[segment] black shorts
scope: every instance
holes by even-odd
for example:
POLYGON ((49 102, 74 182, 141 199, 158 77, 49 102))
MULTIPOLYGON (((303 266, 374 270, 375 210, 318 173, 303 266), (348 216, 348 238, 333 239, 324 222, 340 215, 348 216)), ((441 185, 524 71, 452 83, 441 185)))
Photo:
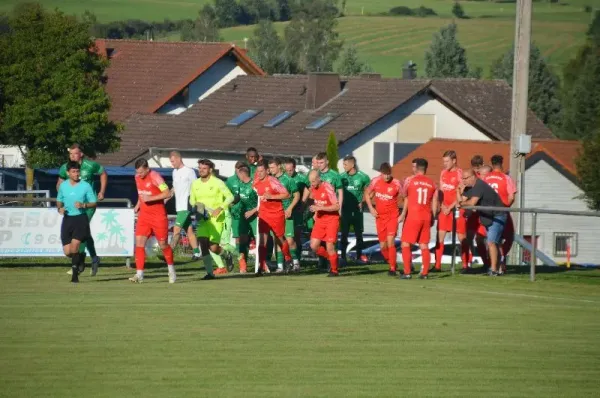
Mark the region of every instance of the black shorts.
POLYGON ((64 216, 61 227, 61 240, 63 246, 70 244, 73 239, 79 240, 81 242, 85 241, 91 236, 88 216, 85 213, 80 215, 74 216, 64 216))

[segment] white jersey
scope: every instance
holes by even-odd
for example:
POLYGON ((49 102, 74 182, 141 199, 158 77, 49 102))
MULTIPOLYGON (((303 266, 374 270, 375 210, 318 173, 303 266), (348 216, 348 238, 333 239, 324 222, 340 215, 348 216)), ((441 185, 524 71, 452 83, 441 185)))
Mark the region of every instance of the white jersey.
POLYGON ((195 171, 191 168, 184 165, 183 167, 173 170, 173 186, 175 193, 176 207, 176 211, 187 211, 188 207, 191 185, 197 178, 195 171))

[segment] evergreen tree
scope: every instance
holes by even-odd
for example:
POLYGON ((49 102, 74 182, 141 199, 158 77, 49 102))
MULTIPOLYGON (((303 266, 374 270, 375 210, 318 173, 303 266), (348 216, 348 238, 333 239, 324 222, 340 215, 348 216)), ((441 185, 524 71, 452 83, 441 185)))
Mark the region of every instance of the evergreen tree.
POLYGON ((466 51, 460 44, 456 36, 457 32, 457 28, 456 24, 451 24, 442 28, 435 34, 430 48, 425 55, 425 71, 426 77, 433 78, 462 78, 469 77, 470 73, 467 61, 466 51))
POLYGON ((222 40, 219 33, 219 20, 215 8, 209 4, 206 4, 200 11, 197 19, 194 21, 193 26, 186 24, 182 26, 181 37, 182 41, 218 42, 222 40))
MULTIPOLYGON (((551 70, 538 47, 532 44, 530 53, 529 70, 528 105, 541 121, 550 127, 555 127, 559 124, 560 120, 561 105, 559 96, 560 84, 559 79, 551 70)), ((505 80, 511 87, 513 83, 514 55, 514 46, 496 60, 492 65, 491 70, 491 74, 492 78, 505 80)))
POLYGON ((362 73, 373 72, 372 68, 368 64, 364 62, 359 59, 357 49, 352 45, 350 45, 343 54, 340 66, 338 68, 338 73, 343 76, 354 76, 359 75, 362 73))
POLYGON ((338 146, 338 142, 333 131, 332 130, 328 138, 326 150, 327 158, 329 162, 329 167, 333 170, 338 171, 338 163, 339 159, 338 146))
POLYGON ((239 12, 239 7, 236 0, 214 0, 214 6, 216 18, 218 22, 218 26, 221 28, 225 28, 237 25, 237 19, 239 12))
POLYGON ((593 210, 600 211, 600 129, 583 141, 582 151, 576 161, 577 170, 580 186, 584 192, 585 198, 589 208, 593 210))
POLYGON ((452 14, 456 17, 460 19, 464 19, 468 17, 466 15, 464 11, 464 10, 458 1, 456 1, 453 6, 452 9, 452 14))
POLYGON ((249 54, 258 65, 268 74, 283 73, 288 73, 290 68, 285 57, 285 47, 283 42, 276 31, 273 23, 268 20, 262 20, 257 26, 254 31, 253 37, 249 40, 249 54))

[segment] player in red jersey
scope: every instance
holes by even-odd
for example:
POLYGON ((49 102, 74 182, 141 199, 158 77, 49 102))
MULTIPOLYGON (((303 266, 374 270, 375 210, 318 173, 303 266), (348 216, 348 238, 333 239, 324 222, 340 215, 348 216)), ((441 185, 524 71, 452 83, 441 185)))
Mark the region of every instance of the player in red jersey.
POLYGON ((257 163, 256 172, 256 177, 254 181, 253 186, 259 198, 258 215, 259 219, 258 226, 258 231, 260 243, 258 249, 260 268, 259 266, 258 275, 262 275, 262 271, 267 270, 266 260, 267 254, 267 240, 271 232, 273 232, 274 241, 282 251, 286 262, 292 261, 288 243, 285 237, 285 215, 282 201, 290 197, 289 193, 276 177, 268 175, 268 164, 265 160, 261 160, 257 163))
POLYGON ((340 221, 340 216, 339 214, 340 206, 333 187, 329 183, 322 181, 318 170, 313 170, 309 173, 310 191, 310 198, 315 202, 310 207, 310 211, 315 213, 315 222, 311 233, 310 244, 312 249, 317 255, 330 261, 330 268, 329 277, 334 277, 338 276, 338 255, 335 247, 340 221), (325 243, 325 247, 321 246, 322 241, 325 243))
MULTIPOLYGON (((442 199, 441 210, 438 216, 438 241, 436 247, 436 256, 435 271, 441 271, 441 262, 444 250, 444 241, 448 232, 452 232, 453 214, 455 212, 457 201, 457 190, 462 178, 462 170, 457 167, 457 159, 456 152, 452 150, 448 150, 443 155, 443 162, 444 168, 441 173, 440 180, 440 188, 442 199)), ((468 251, 468 243, 466 239, 466 219, 462 208, 456 221, 456 231, 458 239, 461 245, 463 268, 467 268, 468 260, 466 254, 468 251)))
MULTIPOLYGON (((511 207, 515 199, 515 195, 517 191, 514 180, 503 171, 503 157, 500 155, 495 155, 491 157, 492 170, 482 179, 487 183, 498 193, 503 203, 507 207, 511 207)), ((501 260, 500 261, 500 267, 501 273, 505 273, 506 263, 506 258, 511 248, 514 241, 514 224, 510 213, 507 214, 507 223, 503 233, 503 243, 500 247, 501 260)))
POLYGON ((405 177, 404 181, 402 183, 403 189, 403 193, 405 194, 406 193, 406 189, 410 181, 417 173, 417 164, 420 158, 415 158, 411 161, 412 173, 410 176, 405 177))
POLYGON ((392 170, 389 163, 382 163, 379 170, 381 175, 373 179, 368 187, 365 199, 371 214, 376 218, 376 226, 382 254, 384 258, 390 265, 388 274, 395 277, 397 269, 395 239, 398 232, 399 213, 399 209, 403 195, 402 186, 400 181, 392 177, 392 170), (375 206, 373 206, 373 196, 375 200, 375 206))
POLYGON ((145 259, 145 246, 148 238, 152 235, 154 235, 162 251, 168 266, 169 283, 174 283, 176 278, 173 257, 173 253, 172 249, 168 243, 168 223, 167 214, 164 202, 170 195, 169 189, 163 178, 156 171, 150 170, 147 159, 138 159, 135 164, 136 173, 135 180, 139 199, 134 209, 138 214, 135 233, 136 246, 135 251, 136 275, 128 279, 135 283, 141 283, 144 277, 145 259))
POLYGON ((427 279, 430 265, 430 255, 429 244, 430 240, 432 220, 437 213, 438 203, 438 192, 434 182, 425 175, 429 163, 424 159, 416 159, 416 174, 409 180, 408 185, 404 187, 405 196, 403 214, 399 221, 403 221, 404 214, 407 214, 402 231, 402 255, 404 266, 404 274, 399 278, 404 279, 411 279, 411 245, 419 244, 422 253, 423 261, 423 268, 419 278, 422 279, 427 279))

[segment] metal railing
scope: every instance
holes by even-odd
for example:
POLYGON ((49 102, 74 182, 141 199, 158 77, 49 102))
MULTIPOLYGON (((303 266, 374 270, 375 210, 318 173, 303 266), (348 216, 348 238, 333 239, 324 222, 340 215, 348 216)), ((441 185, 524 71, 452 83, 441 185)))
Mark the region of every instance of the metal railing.
MULTIPOLYGON (((14 197, 0 196, 0 203, 5 201, 10 202, 20 202, 43 203, 53 203, 57 202, 57 198, 32 198, 14 197)), ((131 200, 124 198, 106 198, 98 203, 124 203, 128 208, 132 208, 132 204, 131 200)), ((25 195, 30 191, 20 191, 25 195)))
MULTIPOLYGON (((537 214, 549 214, 571 216, 594 217, 600 217, 600 212, 590 211, 576 211, 558 210, 535 208, 515 208, 484 206, 464 206, 463 209, 468 210, 472 210, 492 212, 521 213, 529 213, 532 215, 531 226, 531 246, 532 244, 530 267, 530 281, 535 281, 536 274, 537 252, 537 214)), ((452 275, 455 271, 455 260, 456 238, 456 223, 455 212, 453 212, 452 251, 452 275)))
MULTIPOLYGON (((4 205, 5 206, 8 204, 21 202, 19 200, 23 195, 42 194, 47 198, 51 197, 50 196, 50 190, 31 190, 27 191, 21 190, 7 190, 3 191, 0 191, 1 198, 10 198, 6 200, 0 200, 0 206, 4 205), (20 196, 4 196, 6 195, 22 195, 20 196)), ((46 202, 46 207, 49 207, 49 202, 46 202)))

